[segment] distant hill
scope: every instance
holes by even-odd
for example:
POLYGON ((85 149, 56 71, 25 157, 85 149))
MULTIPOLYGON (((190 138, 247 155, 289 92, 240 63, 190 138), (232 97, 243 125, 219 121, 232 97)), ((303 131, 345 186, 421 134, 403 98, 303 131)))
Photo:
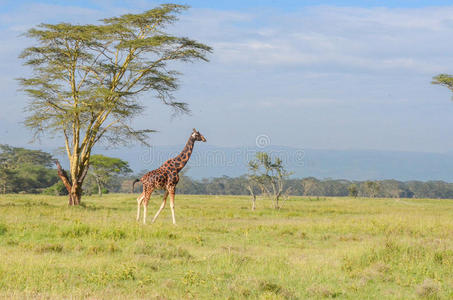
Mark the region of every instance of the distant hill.
MULTIPOLYGON (((257 151, 267 151, 282 158, 289 169, 294 172, 293 177, 307 177, 311 176, 321 179, 327 178, 357 180, 380 179, 395 179, 403 181, 412 180, 441 180, 453 182, 453 153, 444 154, 432 153, 362 150, 323 150, 273 146, 264 148, 252 147, 218 147, 205 144, 197 143, 192 157, 189 163, 188 175, 194 178, 220 177, 224 175, 232 177, 243 175, 247 172, 247 163, 257 151)), ((128 161, 135 171, 150 170, 160 166, 165 160, 178 154, 184 145, 177 146, 156 146, 149 149, 141 148, 128 148, 116 150, 103 150, 102 154, 118 157, 128 161)))

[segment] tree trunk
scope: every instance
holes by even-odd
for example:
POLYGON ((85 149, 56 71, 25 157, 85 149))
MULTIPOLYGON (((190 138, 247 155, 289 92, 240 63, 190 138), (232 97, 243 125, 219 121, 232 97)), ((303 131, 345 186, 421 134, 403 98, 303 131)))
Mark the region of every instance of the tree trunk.
POLYGON ((252 197, 252 210, 254 211, 256 208, 256 196, 253 190, 253 187, 251 186, 247 186, 247 188, 249 191, 252 197))
POLYGON ((96 181, 98 188, 98 194, 101 198, 102 194, 102 190, 100 180, 97 178, 96 177, 96 181))
POLYGON ((278 195, 277 194, 274 198, 274 209, 278 209, 280 208, 279 205, 279 200, 280 196, 278 195))
POLYGON ((61 166, 58 160, 55 161, 57 167, 58 175, 62 181, 66 188, 68 192, 68 205, 70 206, 79 205, 81 202, 82 191, 81 184, 76 180, 73 182, 70 180, 66 172, 61 166))
POLYGON ((72 206, 79 205, 80 205, 81 200, 82 192, 81 186, 76 181, 71 187, 70 198, 70 202, 72 199, 72 204, 70 203, 69 205, 74 205, 72 206))

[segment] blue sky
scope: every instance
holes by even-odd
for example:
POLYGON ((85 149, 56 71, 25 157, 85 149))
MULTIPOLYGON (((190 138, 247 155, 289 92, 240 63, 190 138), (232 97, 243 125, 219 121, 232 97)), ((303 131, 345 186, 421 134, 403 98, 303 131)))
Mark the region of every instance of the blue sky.
MULTIPOLYGON (((170 3, 187 4, 194 8, 229 9, 237 10, 254 8, 259 7, 270 7, 285 10, 290 10, 301 7, 322 5, 339 6, 368 7, 412 8, 416 7, 439 6, 446 6, 451 5, 451 1, 447 0, 409 0, 385 1, 381 0, 367 1, 359 0, 325 1, 289 0, 250 0, 246 1, 242 0, 215 1, 209 0, 175 1, 140 1, 141 3, 145 2, 152 3, 170 3)), ((104 3, 115 6, 133 7, 138 1, 100 1, 102 2, 85 0, 79 1, 58 1, 54 0, 50 1, 19 1, 4 0, 0 2, 2 6, 2 11, 9 10, 13 10, 20 5, 39 2, 41 3, 68 6, 76 5, 81 7, 96 8, 103 7, 104 3)))
MULTIPOLYGON (((450 92, 444 88, 430 84, 432 76, 441 73, 453 73, 453 3, 449 1, 204 1, 174 1, 189 4, 192 8, 181 16, 180 22, 168 30, 191 37, 214 47, 209 63, 198 63, 176 67, 185 74, 181 78, 181 87, 176 96, 190 104, 193 114, 173 117, 168 109, 144 96, 140 99, 148 108, 135 122, 136 127, 156 129, 160 132, 152 136, 151 143, 159 145, 183 144, 194 126, 208 137, 209 143, 221 146, 254 145, 257 136, 266 135, 273 145, 328 149, 367 149, 409 151, 446 152, 453 150, 453 105, 450 92)), ((19 35, 29 28, 42 22, 62 22, 86 23, 124 13, 143 11, 165 1, 0 1, 0 88, 2 92, 0 116, 0 142, 18 146, 56 148, 61 140, 44 138, 40 144, 28 144, 32 136, 21 124, 27 99, 18 89, 15 78, 26 75, 28 70, 16 56, 31 42, 19 35)))

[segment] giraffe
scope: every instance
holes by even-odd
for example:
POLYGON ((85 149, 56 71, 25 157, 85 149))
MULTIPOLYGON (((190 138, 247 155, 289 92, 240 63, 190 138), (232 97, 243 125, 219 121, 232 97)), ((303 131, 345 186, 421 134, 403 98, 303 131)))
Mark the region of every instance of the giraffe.
POLYGON ((140 221, 140 206, 143 205, 143 223, 146 224, 147 208, 150 197, 152 193, 155 189, 164 189, 165 191, 163 198, 163 202, 152 220, 153 224, 165 206, 168 195, 170 196, 170 205, 173 224, 176 224, 174 206, 175 188, 179 180, 178 174, 184 167, 190 158, 193 150, 194 144, 197 141, 201 141, 206 142, 206 138, 194 128, 182 152, 177 156, 168 160, 159 168, 149 172, 140 179, 133 180, 132 190, 136 182, 142 182, 143 186, 143 190, 141 194, 137 199, 137 221, 140 221))

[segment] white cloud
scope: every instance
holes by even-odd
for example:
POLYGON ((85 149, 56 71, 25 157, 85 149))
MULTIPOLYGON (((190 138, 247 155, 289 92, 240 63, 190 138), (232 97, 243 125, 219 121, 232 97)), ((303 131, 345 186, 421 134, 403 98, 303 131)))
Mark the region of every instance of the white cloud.
MULTIPOLYGON (((213 11, 209 13, 194 11, 189 18, 189 29, 204 28, 200 31, 194 30, 197 36, 214 46, 217 59, 222 63, 273 66, 296 65, 302 67, 340 69, 344 72, 353 72, 366 70, 379 72, 408 71, 426 74, 440 72, 444 69, 446 64, 453 63, 450 40, 453 35, 453 7, 439 8, 405 9, 374 8, 370 9, 359 8, 315 7, 284 15, 269 14, 269 12, 237 15, 213 11)), ((186 19, 182 18, 186 29, 186 19)))

